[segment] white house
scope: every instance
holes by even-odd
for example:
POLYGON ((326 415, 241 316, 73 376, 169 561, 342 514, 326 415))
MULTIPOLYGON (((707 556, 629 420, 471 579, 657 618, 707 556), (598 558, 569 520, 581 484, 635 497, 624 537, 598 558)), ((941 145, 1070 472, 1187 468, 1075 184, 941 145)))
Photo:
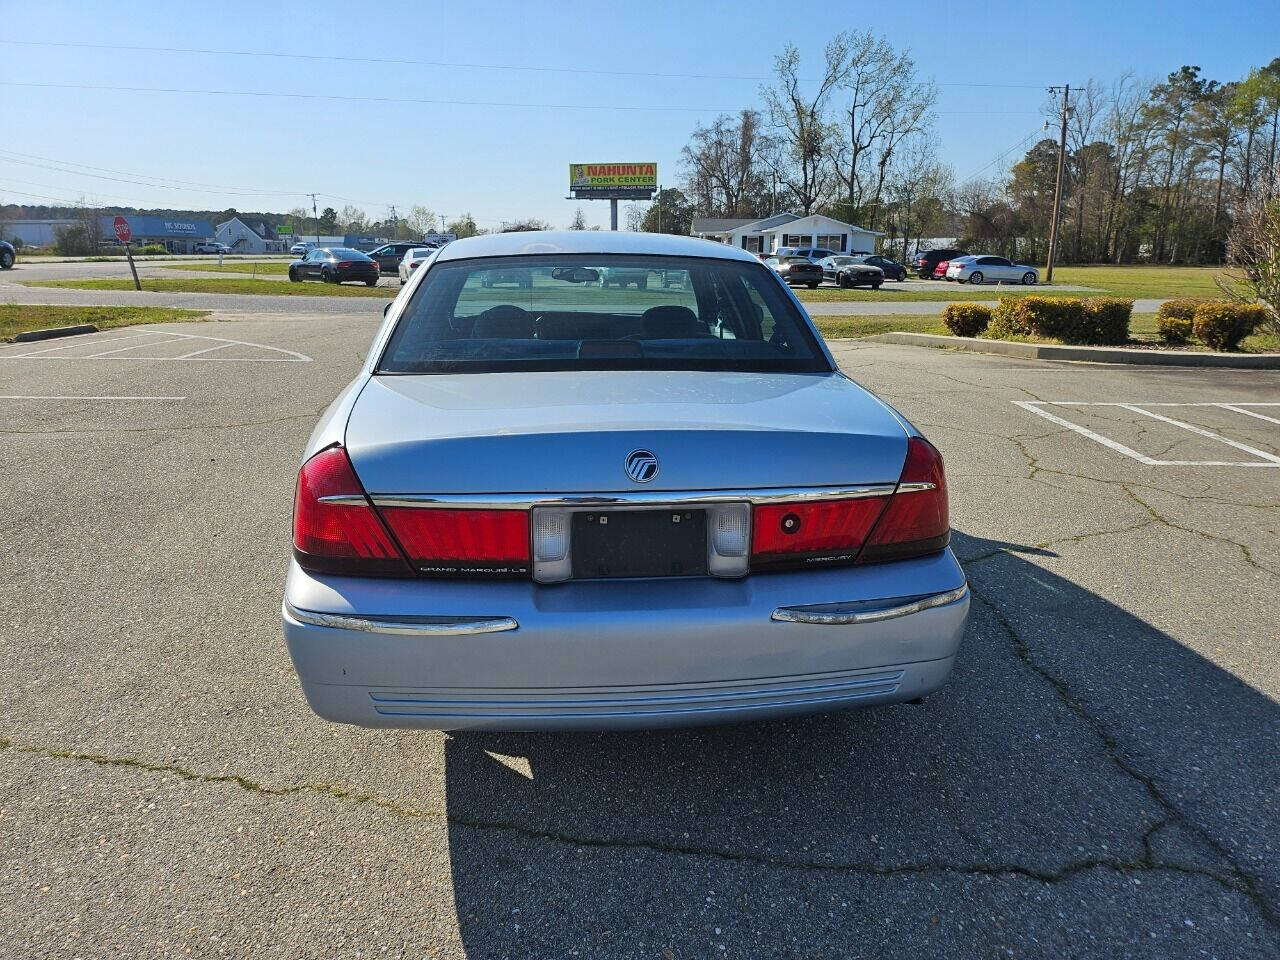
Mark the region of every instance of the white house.
POLYGON ((236 217, 216 226, 216 240, 230 248, 235 253, 260 254, 288 252, 288 245, 282 240, 275 239, 261 223, 255 229, 236 217))
POLYGON ((802 217, 789 213, 783 213, 762 219, 694 218, 691 231, 692 235, 736 246, 754 253, 772 253, 780 247, 821 247, 844 253, 870 253, 875 251, 876 239, 884 234, 818 214, 802 217))

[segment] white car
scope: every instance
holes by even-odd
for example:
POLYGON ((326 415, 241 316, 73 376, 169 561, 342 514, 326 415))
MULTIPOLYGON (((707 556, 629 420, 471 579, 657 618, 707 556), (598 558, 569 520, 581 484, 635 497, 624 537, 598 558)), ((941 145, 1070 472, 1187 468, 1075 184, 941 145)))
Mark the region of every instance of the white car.
POLYGON ((428 259, 438 248, 425 246, 412 248, 405 252, 399 263, 398 270, 400 285, 405 285, 415 269, 428 259))
POLYGON ((945 276, 948 281, 965 282, 976 284, 992 282, 1019 283, 1025 285, 1035 285, 1038 281, 1038 271, 1033 267, 1027 265, 1015 263, 1003 257, 984 255, 971 255, 951 259, 945 276))
POLYGON ((295 256, 304 256, 312 249, 316 247, 315 243, 311 241, 301 241, 293 244, 290 248, 290 253, 295 256))
POLYGON ((193 248, 195 254, 216 254, 221 255, 230 254, 231 248, 219 242, 207 241, 202 242, 197 242, 193 248))

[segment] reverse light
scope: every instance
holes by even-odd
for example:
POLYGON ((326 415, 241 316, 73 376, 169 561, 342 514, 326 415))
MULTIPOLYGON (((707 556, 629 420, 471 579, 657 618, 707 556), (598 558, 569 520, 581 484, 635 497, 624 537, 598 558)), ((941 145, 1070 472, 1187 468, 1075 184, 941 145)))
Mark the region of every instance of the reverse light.
POLYGON ((314 454, 301 468, 296 487, 293 526, 294 554, 300 566, 314 572, 369 576, 408 576, 412 572, 370 503, 343 447, 333 446, 314 454))
POLYGON ((751 565, 753 569, 805 566, 820 564, 852 563, 885 507, 889 497, 874 496, 848 499, 766 504, 757 506, 754 513, 751 565))

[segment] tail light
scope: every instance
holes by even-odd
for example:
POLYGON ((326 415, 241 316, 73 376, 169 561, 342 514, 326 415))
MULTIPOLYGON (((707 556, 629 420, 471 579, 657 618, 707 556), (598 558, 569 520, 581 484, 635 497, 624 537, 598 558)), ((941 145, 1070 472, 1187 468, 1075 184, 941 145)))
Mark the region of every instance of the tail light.
POLYGON ((337 267, 342 268, 351 267, 356 263, 353 261, 340 261, 337 263, 337 267))
POLYGON ((806 566, 816 564, 852 563, 885 507, 888 497, 868 497, 853 499, 757 505, 754 515, 751 565, 753 569, 806 566))
POLYGON ((921 437, 910 437, 900 479, 893 495, 837 500, 757 505, 754 511, 751 568, 757 570, 855 563, 864 564, 904 559, 941 551, 950 537, 944 465, 939 451, 921 437))
POLYGON ((936 552, 943 549, 949 541, 949 519, 944 465, 940 453, 927 441, 919 437, 911 437, 908 442, 907 456, 897 489, 859 556, 858 563, 870 563, 901 559, 936 552))
POLYGON ((345 449, 334 445, 314 455, 301 467, 296 488, 293 531, 295 557, 303 568, 316 572, 370 576, 409 576, 411 572, 399 550, 369 500, 355 473, 345 449))
POLYGON ((522 510, 457 509, 382 507, 381 513, 418 573, 438 576, 484 574, 496 576, 528 576, 531 570, 529 512, 522 510))

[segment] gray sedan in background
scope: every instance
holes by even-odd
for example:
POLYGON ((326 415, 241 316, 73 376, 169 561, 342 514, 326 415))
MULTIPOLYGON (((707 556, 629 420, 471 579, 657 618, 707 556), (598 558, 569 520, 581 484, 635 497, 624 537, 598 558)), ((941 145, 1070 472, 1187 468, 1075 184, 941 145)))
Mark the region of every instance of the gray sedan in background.
POLYGON ((780 278, 748 253, 708 241, 643 233, 522 232, 457 240, 416 270, 389 309, 360 374, 334 401, 308 441, 295 490, 293 557, 284 593, 282 628, 306 698, 322 718, 370 726, 515 729, 646 727, 749 719, 921 698, 943 686, 952 670, 970 604, 966 578, 950 550, 946 485, 941 455, 908 421, 841 373, 798 301, 780 278), (671 288, 628 289, 599 283, 622 270, 679 278, 671 288), (493 275, 519 280, 515 287, 484 283, 493 275))

